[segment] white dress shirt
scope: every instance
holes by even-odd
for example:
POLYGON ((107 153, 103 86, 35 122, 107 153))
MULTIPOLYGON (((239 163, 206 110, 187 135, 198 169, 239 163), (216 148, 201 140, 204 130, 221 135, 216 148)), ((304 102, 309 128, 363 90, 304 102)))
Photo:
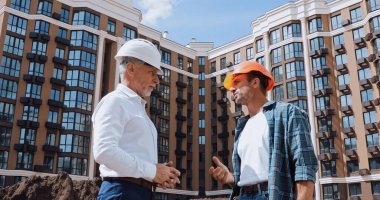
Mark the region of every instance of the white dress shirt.
POLYGON ((240 158, 241 158, 241 168, 240 181, 238 182, 238 186, 246 186, 268 181, 269 169, 269 129, 267 119, 262 111, 251 117, 247 122, 242 132, 239 137, 237 150, 240 158))
POLYGON ((100 168, 101 177, 126 177, 143 178, 149 181, 154 179, 156 172, 156 168, 155 164, 158 162, 157 149, 157 130, 147 114, 145 108, 146 101, 125 85, 119 83, 116 90, 106 95, 99 103, 96 108, 92 117, 92 121, 94 125, 94 140, 93 151, 95 160, 100 164, 100 168))

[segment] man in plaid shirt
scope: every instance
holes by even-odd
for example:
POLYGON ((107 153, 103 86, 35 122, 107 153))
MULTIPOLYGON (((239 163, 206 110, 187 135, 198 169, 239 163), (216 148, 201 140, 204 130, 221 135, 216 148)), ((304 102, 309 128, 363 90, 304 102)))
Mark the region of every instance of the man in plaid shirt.
POLYGON ((230 199, 237 199, 241 200, 250 199, 255 199, 259 200, 264 199, 313 199, 314 185, 318 165, 310 135, 310 126, 307 113, 299 108, 291 104, 280 102, 268 101, 265 94, 274 87, 274 80, 270 73, 261 65, 254 61, 246 61, 238 65, 235 69, 233 73, 227 76, 224 82, 225 88, 232 92, 236 103, 248 106, 249 115, 239 119, 235 130, 234 147, 232 160, 234 170, 232 174, 225 165, 221 163, 217 157, 212 157, 215 167, 210 167, 209 171, 215 179, 233 187, 233 191, 230 199))

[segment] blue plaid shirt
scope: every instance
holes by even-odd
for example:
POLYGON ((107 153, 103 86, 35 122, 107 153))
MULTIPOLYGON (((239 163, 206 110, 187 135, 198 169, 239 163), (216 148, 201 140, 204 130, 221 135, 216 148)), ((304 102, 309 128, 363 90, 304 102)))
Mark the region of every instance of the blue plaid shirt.
MULTIPOLYGON (((286 103, 270 101, 263 105, 263 112, 267 119, 269 130, 269 168, 268 187, 270 200, 279 199, 296 199, 295 184, 296 181, 311 181, 315 182, 318 163, 314 151, 310 133, 310 126, 307 113, 294 105, 286 103)), ((237 152, 238 140, 239 136, 243 130, 250 116, 249 115, 239 119, 235 130, 234 147, 232 160, 233 162, 235 185, 230 199, 239 194, 240 189, 237 185, 240 178, 240 167, 241 161, 237 152)))

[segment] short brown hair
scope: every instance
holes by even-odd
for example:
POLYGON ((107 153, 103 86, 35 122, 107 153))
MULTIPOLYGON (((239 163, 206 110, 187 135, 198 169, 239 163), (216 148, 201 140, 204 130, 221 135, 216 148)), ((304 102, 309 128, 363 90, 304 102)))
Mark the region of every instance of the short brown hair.
POLYGON ((255 71, 251 71, 251 72, 247 74, 247 76, 248 82, 252 81, 254 78, 258 78, 260 81, 260 87, 264 94, 266 94, 266 89, 268 85, 268 77, 259 72, 255 71))

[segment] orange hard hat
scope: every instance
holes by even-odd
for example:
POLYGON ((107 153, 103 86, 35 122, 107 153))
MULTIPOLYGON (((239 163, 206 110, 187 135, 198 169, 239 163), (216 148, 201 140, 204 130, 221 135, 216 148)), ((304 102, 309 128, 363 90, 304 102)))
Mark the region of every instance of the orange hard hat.
POLYGON ((232 74, 227 75, 227 76, 224 81, 224 86, 227 90, 231 88, 233 86, 234 78, 239 74, 246 74, 255 71, 259 72, 268 78, 268 84, 266 88, 266 91, 268 91, 272 89, 274 85, 274 79, 270 73, 261 65, 255 61, 246 61, 241 63, 234 69, 234 70, 232 74))

